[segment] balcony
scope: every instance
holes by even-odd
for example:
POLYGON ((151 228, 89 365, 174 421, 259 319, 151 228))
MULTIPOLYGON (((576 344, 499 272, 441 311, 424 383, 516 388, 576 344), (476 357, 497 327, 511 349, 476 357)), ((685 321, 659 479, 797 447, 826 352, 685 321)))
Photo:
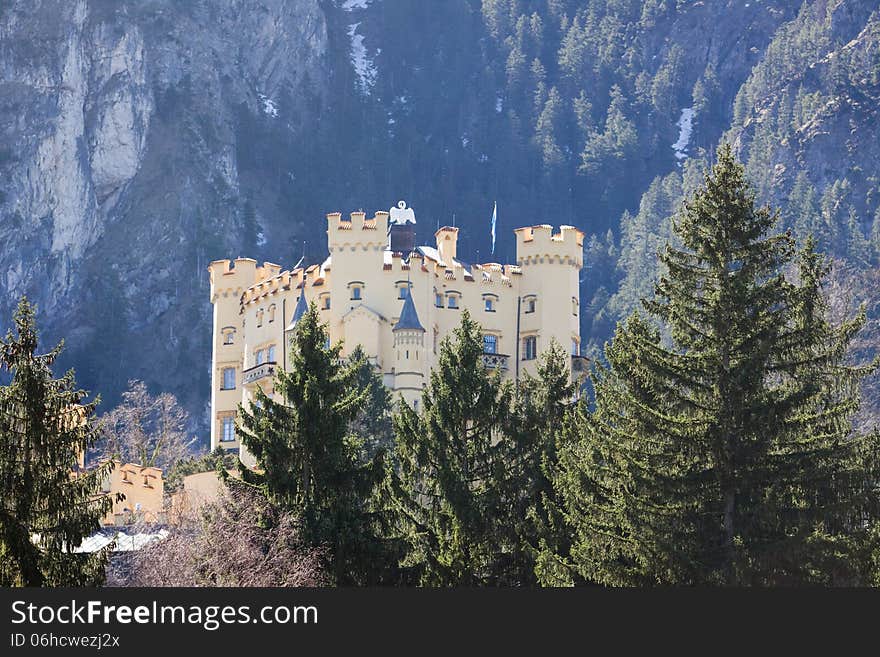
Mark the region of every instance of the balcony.
POLYGON ((243 371, 243 383, 246 385, 251 384, 268 377, 274 377, 276 368, 276 362, 266 362, 247 369, 243 371))
POLYGON ((488 368, 500 370, 504 371, 508 369, 508 362, 509 356, 505 354, 492 353, 488 352, 483 352, 482 357, 483 365, 488 368))
POLYGON ((588 375, 589 369, 589 358, 577 355, 571 355, 571 365, 572 373, 575 377, 588 375))

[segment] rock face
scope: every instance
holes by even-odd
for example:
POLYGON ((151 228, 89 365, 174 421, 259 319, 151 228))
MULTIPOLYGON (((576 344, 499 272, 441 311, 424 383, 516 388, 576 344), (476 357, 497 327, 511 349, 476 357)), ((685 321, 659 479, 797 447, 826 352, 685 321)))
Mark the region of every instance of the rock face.
POLYGON ((36 300, 46 343, 63 336, 68 344, 61 366, 75 366, 80 384, 103 395, 105 409, 114 404, 129 378, 144 379, 152 390, 173 391, 192 414, 195 430, 207 427, 211 325, 205 266, 213 259, 246 256, 288 264, 324 257, 325 211, 381 210, 405 197, 421 217, 418 240, 431 240, 435 226, 455 221, 464 258, 487 259, 493 201, 499 201, 496 260, 513 257, 512 227, 537 223, 570 224, 602 238, 602 257, 592 257, 582 289, 582 336, 601 346, 614 322, 592 322, 625 283, 626 211, 637 214, 658 239, 682 192, 723 137, 734 141, 764 199, 782 205, 796 190, 822 210, 807 228, 823 224, 838 256, 872 237, 880 246, 879 14, 875 0, 677 0, 556 0, 544 3, 498 0, 391 1, 387 0, 0 0, 0 332, 20 295, 36 300))
MULTIPOLYGON (((204 396, 207 371, 199 362, 196 379, 179 377, 181 363, 192 368, 203 354, 194 335, 203 333, 206 261, 242 247, 241 173, 236 155, 242 122, 284 121, 286 131, 297 132, 313 119, 302 107, 303 88, 318 96, 326 82, 326 23, 316 1, 204 2, 79 0, 61 3, 30 0, 0 4, 0 311, 7 318, 18 297, 26 294, 37 301, 47 336, 65 335, 68 346, 66 362, 77 365, 81 380, 113 396, 126 377, 145 377, 159 387, 176 390, 190 406, 204 396)), ((247 175, 252 179, 275 176, 252 161, 247 175)))
MULTIPOLYGON (((864 231, 870 233, 872 217, 877 208, 877 175, 880 170, 880 14, 874 1, 835 0, 806 4, 798 17, 780 31, 777 41, 740 91, 737 101, 743 106, 728 135, 753 178, 764 183, 761 190, 766 200, 776 205, 784 205, 801 171, 819 195, 846 178, 848 202, 857 210, 864 231), (795 57, 782 57, 784 50, 796 52, 795 57), (765 175, 767 170, 774 172, 772 178, 765 175)), ((839 250, 835 256, 847 255, 839 250)))

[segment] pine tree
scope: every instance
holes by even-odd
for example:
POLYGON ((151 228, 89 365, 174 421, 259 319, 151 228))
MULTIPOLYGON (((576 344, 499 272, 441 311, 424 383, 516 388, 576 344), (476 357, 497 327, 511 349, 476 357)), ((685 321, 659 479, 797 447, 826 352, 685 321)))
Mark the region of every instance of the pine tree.
POLYGON ((419 414, 403 402, 394 417, 396 444, 394 459, 396 468, 388 475, 389 505, 397 517, 397 535, 407 544, 407 553, 402 565, 416 570, 421 584, 430 586, 491 585, 503 583, 514 547, 501 541, 504 534, 500 526, 505 457, 508 449, 503 432, 512 392, 496 373, 490 371, 482 364, 483 342, 480 326, 463 310, 461 323, 454 333, 454 340, 445 339, 441 344, 438 364, 432 371, 422 398, 422 410, 419 414))
POLYGON ((327 347, 328 337, 315 304, 297 321, 288 349, 288 372, 277 371, 274 383, 275 401, 258 389, 255 393, 255 404, 239 408, 239 430, 243 444, 257 460, 257 472, 243 472, 245 480, 261 486, 272 500, 295 514, 303 524, 304 539, 314 546, 330 548, 328 569, 339 585, 372 583, 381 564, 381 545, 375 535, 370 500, 382 468, 381 462, 367 457, 362 440, 351 434, 349 427, 366 395, 356 384, 357 363, 340 366, 341 343, 327 347))
POLYGON ((72 553, 85 538, 100 527, 100 520, 112 507, 112 499, 99 493, 111 467, 108 463, 87 471, 78 467, 78 462, 99 437, 90 419, 98 402, 82 403, 88 393, 77 389, 72 369, 56 380, 50 368, 64 348, 62 343, 46 354, 37 354, 38 339, 34 307, 22 298, 14 315, 16 334, 10 330, 0 342, 0 366, 11 374, 11 383, 0 388, 0 586, 80 586, 101 584, 109 552, 105 550, 90 554, 72 553))
POLYGON ((769 235, 777 217, 766 208, 757 208, 742 169, 726 146, 719 151, 717 164, 674 224, 684 248, 667 247, 661 259, 666 271, 645 307, 657 324, 636 313, 618 327, 606 353, 609 366, 595 378, 595 411, 583 402, 564 428, 567 439, 555 483, 574 534, 571 564, 586 579, 610 585, 678 584, 752 585, 861 582, 864 577, 867 528, 876 525, 879 509, 874 486, 880 477, 877 436, 852 436, 850 418, 859 405, 858 383, 872 368, 845 364, 846 349, 864 321, 864 314, 835 328, 828 323, 820 288, 827 269, 810 242, 795 262, 793 239, 787 234, 769 235), (789 264, 797 264, 799 283, 788 280, 782 272, 789 264))

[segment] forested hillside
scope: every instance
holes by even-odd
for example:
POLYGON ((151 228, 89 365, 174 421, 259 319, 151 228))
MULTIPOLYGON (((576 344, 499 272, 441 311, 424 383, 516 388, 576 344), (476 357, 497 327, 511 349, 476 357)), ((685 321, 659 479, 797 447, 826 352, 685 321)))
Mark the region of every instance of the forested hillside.
POLYGON ((732 143, 762 201, 781 208, 781 221, 799 239, 812 232, 837 263, 828 287, 832 311, 844 317, 864 300, 873 323, 861 334, 859 348, 869 352, 878 342, 880 236, 880 13, 875 0, 763 0, 718 2, 681 0, 453 0, 442 2, 371 0, 222 2, 218 0, 127 2, 84 0, 63 5, 3 0, 0 7, 0 314, 8 318, 20 294, 30 295, 49 334, 68 337, 64 364, 76 366, 84 387, 101 391, 109 407, 131 378, 142 378, 153 391, 173 391, 201 423, 209 395, 210 315, 205 264, 216 257, 250 256, 290 265, 304 252, 312 262, 324 256, 324 212, 385 209, 402 197, 416 209, 421 240, 429 240, 439 222, 459 225, 461 256, 470 261, 513 259, 513 227, 532 223, 573 224, 588 233, 581 298, 583 342, 595 357, 615 327, 653 287, 658 251, 672 235, 670 220, 687 194, 701 184, 711 156, 722 139, 732 143), (499 244, 490 255, 489 218, 498 200, 499 244))

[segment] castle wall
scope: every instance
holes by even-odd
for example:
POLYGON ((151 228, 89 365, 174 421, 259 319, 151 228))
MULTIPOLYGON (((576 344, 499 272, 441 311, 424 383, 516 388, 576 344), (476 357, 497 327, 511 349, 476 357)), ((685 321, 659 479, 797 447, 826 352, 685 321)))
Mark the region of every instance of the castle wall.
POLYGON ((523 336, 535 336, 538 355, 555 339, 568 352, 579 338, 578 305, 578 273, 582 265, 583 234, 565 225, 556 235, 548 224, 517 229, 517 265, 485 264, 469 269, 456 259, 457 229, 445 227, 438 231, 436 247, 413 253, 407 264, 401 255, 388 251, 388 213, 379 212, 369 219, 361 211, 344 218, 340 213, 327 214, 329 259, 324 264, 288 272, 269 262, 258 268, 254 260, 216 261, 210 265, 214 324, 212 371, 212 447, 239 448, 238 441, 222 442, 222 416, 235 412, 238 402, 249 400, 257 384, 271 395, 271 373, 257 363, 256 352, 274 345, 276 367, 284 367, 284 328, 288 325, 300 294, 316 304, 333 342, 343 341, 343 357, 361 343, 367 355, 375 360, 385 382, 411 405, 420 398, 420 390, 438 359, 440 342, 455 330, 465 307, 496 341, 496 353, 505 357, 490 360, 508 379, 517 376, 517 346, 520 352, 520 374, 535 372, 537 361, 524 359, 523 336), (424 333, 418 345, 412 341, 408 360, 392 330, 399 318, 403 304, 398 288, 408 286, 424 333), (236 390, 220 390, 223 367, 237 367, 236 390), (234 344, 224 344, 223 330, 231 325, 237 330, 234 344), (534 312, 526 312, 525 298, 535 298, 534 312), (520 304, 520 341, 517 337, 518 300, 520 304), (257 377, 248 384, 241 379, 257 377))

